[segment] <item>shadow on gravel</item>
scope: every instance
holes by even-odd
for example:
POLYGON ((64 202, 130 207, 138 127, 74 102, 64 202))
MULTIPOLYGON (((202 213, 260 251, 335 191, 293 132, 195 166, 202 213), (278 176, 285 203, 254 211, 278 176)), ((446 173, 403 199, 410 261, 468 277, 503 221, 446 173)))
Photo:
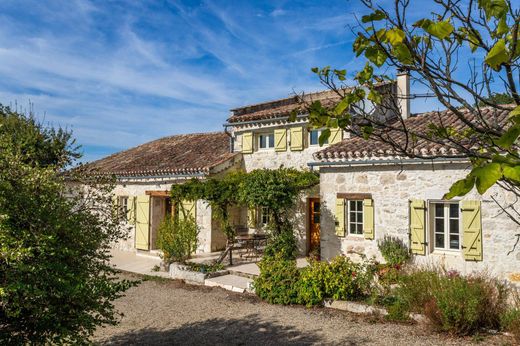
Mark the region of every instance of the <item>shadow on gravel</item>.
MULTIPOLYGON (((103 344, 114 345, 292 345, 329 344, 318 335, 310 332, 302 332, 291 326, 286 326, 271 322, 262 321, 255 313, 242 319, 212 319, 185 325, 171 330, 143 329, 114 336, 108 339, 104 340, 103 344)), ((346 345, 358 345, 366 340, 356 338, 356 340, 345 340, 337 344, 346 345)))

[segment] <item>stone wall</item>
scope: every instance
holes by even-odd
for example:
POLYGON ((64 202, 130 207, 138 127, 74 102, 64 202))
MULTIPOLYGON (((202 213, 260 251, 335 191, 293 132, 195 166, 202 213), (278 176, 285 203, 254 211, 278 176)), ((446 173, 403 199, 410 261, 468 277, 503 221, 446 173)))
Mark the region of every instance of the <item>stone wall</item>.
MULTIPOLYGON (((219 230, 212 229, 212 215, 211 208, 205 201, 199 200, 197 203, 197 223, 200 227, 198 252, 210 252, 222 248, 222 241, 223 233, 219 230)), ((132 197, 140 195, 144 195, 147 191, 170 191, 172 182, 165 182, 149 180, 150 181, 130 181, 117 184, 114 191, 117 196, 125 196, 132 197)), ((160 216, 164 216, 164 202, 159 198, 152 198, 151 204, 152 208, 150 215, 151 225, 150 239, 151 249, 154 249, 156 238, 158 224, 162 221, 160 216)), ((126 251, 135 251, 135 225, 128 223, 128 238, 120 241, 113 247, 126 251)), ((174 183, 179 183, 179 180, 174 183)))
MULTIPOLYGON (((409 199, 439 200, 448 190, 451 184, 468 173, 468 165, 460 163, 438 164, 391 166, 365 166, 320 168, 320 192, 322 200, 321 229, 321 251, 323 258, 329 259, 339 254, 347 254, 360 251, 369 257, 375 256, 378 260, 382 260, 377 247, 377 240, 388 234, 400 238, 407 244, 409 243, 409 214, 408 203, 409 199), (366 240, 361 236, 348 235, 342 238, 335 235, 335 201, 337 193, 371 193, 374 203, 375 229, 375 240, 366 240)), ((427 251, 427 256, 415 256, 415 261, 420 264, 437 264, 466 273, 474 271, 486 271, 498 276, 511 279, 520 272, 520 248, 508 255, 516 239, 515 235, 520 233, 519 227, 503 213, 501 208, 491 199, 492 195, 500 201, 514 202, 514 197, 501 189, 494 187, 481 196, 474 190, 462 199, 481 200, 483 240, 483 262, 470 262, 463 259, 462 252, 447 252, 427 251)))

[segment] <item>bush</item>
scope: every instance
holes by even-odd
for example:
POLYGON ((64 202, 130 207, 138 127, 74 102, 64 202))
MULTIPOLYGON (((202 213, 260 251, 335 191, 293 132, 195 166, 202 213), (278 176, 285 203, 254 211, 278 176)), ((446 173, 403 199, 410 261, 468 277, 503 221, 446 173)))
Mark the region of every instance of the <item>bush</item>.
POLYGON ((351 261, 348 257, 342 256, 337 256, 330 263, 326 262, 311 261, 310 265, 302 270, 298 287, 298 301, 302 304, 309 306, 315 305, 321 303, 324 299, 329 298, 337 300, 353 300, 358 299, 370 293, 370 289, 373 276, 373 272, 366 263, 362 263, 358 264, 351 261))
POLYGON ((279 256, 286 260, 295 260, 298 253, 298 249, 294 232, 290 223, 285 223, 281 233, 277 235, 272 235, 267 246, 265 250, 264 257, 275 258, 273 257, 279 256))
POLYGON ((173 220, 167 217, 159 226, 158 232, 157 247, 163 251, 163 259, 166 263, 179 262, 183 263, 190 258, 197 248, 198 242, 198 237, 199 229, 194 219, 190 217, 185 218, 177 218, 173 220))
POLYGON ((520 292, 517 290, 513 290, 513 298, 514 304, 502 314, 500 324, 501 322, 501 328, 506 331, 510 332, 513 336, 517 344, 520 344, 520 292))
POLYGON ((504 285, 483 275, 461 276, 454 272, 443 273, 435 270, 420 270, 403 277, 400 286, 396 291, 396 301, 391 309, 402 315, 409 312, 423 313, 430 321, 432 327, 437 330, 459 335, 469 335, 481 329, 495 329, 499 327, 500 319, 507 307, 507 290, 504 285))
POLYGON ((260 274, 254 281, 254 288, 257 295, 262 299, 274 304, 290 304, 297 303, 297 292, 296 287, 300 274, 296 266, 296 261, 287 259, 280 254, 277 254, 272 257, 265 257, 259 262, 260 274))
POLYGON ((378 241, 378 247, 383 257, 387 263, 393 266, 397 265, 401 265, 407 262, 410 258, 410 253, 408 247, 404 244, 402 240, 394 237, 389 236, 385 236, 383 239, 378 241))

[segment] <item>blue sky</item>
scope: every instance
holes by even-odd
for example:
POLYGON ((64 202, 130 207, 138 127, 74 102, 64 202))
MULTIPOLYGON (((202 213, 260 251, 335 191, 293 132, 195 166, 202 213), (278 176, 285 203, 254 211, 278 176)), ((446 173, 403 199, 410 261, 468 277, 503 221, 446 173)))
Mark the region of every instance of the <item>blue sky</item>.
MULTIPOLYGON (((0 8, 0 103, 25 107, 31 102, 38 117, 47 123, 71 128, 84 150, 84 162, 163 136, 182 133, 221 130, 230 108, 288 96, 294 92, 322 90, 314 75, 310 71, 311 67, 329 65, 353 72, 364 65, 363 60, 354 58, 350 48, 354 38, 347 26, 355 23, 354 14, 362 14, 358 1, 338 0, 322 1, 103 1, 69 0, 57 1, 1 0, 0 8)), ((423 101, 414 103, 412 112, 426 110, 430 107, 423 101)))

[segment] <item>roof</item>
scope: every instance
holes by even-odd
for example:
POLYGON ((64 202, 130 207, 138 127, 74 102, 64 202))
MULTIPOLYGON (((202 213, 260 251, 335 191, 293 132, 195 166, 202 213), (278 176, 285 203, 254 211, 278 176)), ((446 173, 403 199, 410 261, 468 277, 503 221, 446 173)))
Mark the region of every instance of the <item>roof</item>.
MULTIPOLYGON (((314 154, 314 158, 319 161, 354 161, 370 159, 386 159, 396 157, 464 157, 463 153, 459 152, 455 146, 433 135, 432 140, 420 138, 408 145, 407 154, 400 152, 387 143, 383 143, 380 138, 373 136, 367 140, 361 137, 356 136, 344 140, 339 143, 326 148, 314 154)), ((405 120, 406 127, 411 133, 424 134, 431 133, 429 126, 433 124, 440 125, 453 128, 460 131, 468 127, 450 110, 434 111, 417 114, 405 120)), ((490 126, 499 129, 506 125, 508 117, 509 110, 501 110, 490 107, 481 108, 482 118, 486 120, 490 126)), ((385 132, 384 131, 373 132, 385 138, 389 138, 396 143, 398 147, 405 147, 407 137, 402 131, 392 130, 385 132)), ((481 124, 470 110, 464 109, 465 117, 475 124, 481 124)), ((469 140, 464 145, 470 148, 473 143, 469 140)), ((394 123, 396 127, 401 125, 394 123)))
POLYGON ((87 170, 103 174, 112 174, 123 176, 162 175, 177 174, 209 173, 210 169, 234 157, 236 153, 230 153, 230 141, 228 135, 223 132, 185 134, 166 137, 149 142, 127 150, 116 153, 104 158, 87 164, 87 170))

